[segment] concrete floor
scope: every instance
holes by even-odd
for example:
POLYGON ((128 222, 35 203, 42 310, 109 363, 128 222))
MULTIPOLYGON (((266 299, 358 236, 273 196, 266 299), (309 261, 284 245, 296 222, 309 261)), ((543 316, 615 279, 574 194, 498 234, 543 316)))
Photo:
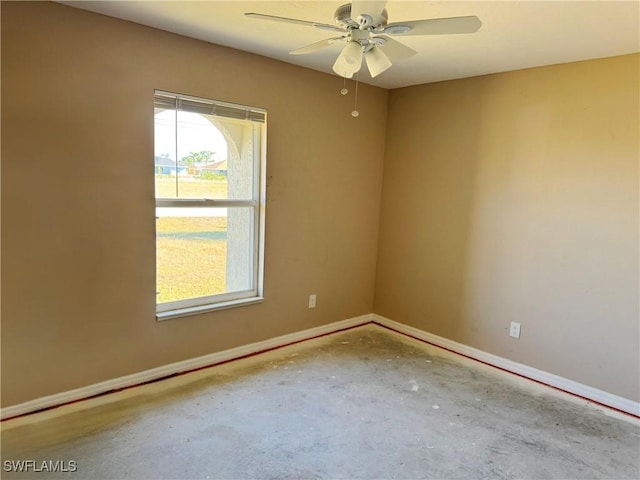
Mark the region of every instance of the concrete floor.
POLYGON ((487 479, 518 478, 537 479, 640 478, 640 426, 637 419, 605 409, 374 326, 365 326, 235 362, 2 423, 2 478, 147 479, 289 479, 342 478, 357 479, 480 478, 487 479), (7 473, 7 459, 44 461, 76 462, 76 473, 7 473))

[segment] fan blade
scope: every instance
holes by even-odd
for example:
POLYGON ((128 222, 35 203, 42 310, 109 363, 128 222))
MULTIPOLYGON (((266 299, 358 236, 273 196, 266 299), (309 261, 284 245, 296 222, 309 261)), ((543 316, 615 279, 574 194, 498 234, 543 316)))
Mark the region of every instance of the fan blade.
POLYGON ((377 36, 372 38, 380 38, 384 40, 384 44, 378 46, 390 59, 395 60, 400 60, 409 58, 417 54, 417 52, 409 47, 401 43, 390 37, 386 36, 377 36))
POLYGON ((290 52, 289 53, 294 55, 307 54, 329 46, 335 42, 343 40, 343 37, 333 37, 335 38, 330 38, 322 40, 300 48, 290 52))
POLYGON ((384 30, 384 34, 399 35, 427 35, 454 34, 475 33, 480 28, 482 24, 478 17, 474 16, 430 19, 391 23, 387 25, 384 30))
POLYGON ((380 23, 380 17, 387 3, 387 0, 353 0, 351 3, 351 19, 358 23, 357 17, 360 15, 369 15, 371 18, 374 26, 380 23))
POLYGON ((382 73, 392 66, 392 64, 385 54, 379 47, 374 47, 367 51, 365 55, 365 60, 370 73, 372 77, 376 77, 378 75, 382 73))
POLYGON ((284 17, 275 16, 257 13, 250 12, 244 14, 245 16, 258 19, 276 21, 314 27, 319 29, 332 31, 345 32, 345 30, 337 26, 315 22, 284 17))

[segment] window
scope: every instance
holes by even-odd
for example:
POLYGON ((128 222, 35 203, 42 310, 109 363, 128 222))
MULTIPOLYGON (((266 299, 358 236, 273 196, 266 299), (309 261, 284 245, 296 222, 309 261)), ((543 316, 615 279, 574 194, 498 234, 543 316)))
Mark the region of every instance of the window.
POLYGON ((157 318, 161 320, 205 311, 262 301, 265 196, 266 112, 260 109, 160 91, 156 91, 154 120, 155 153, 154 164, 156 207, 156 276, 157 318))

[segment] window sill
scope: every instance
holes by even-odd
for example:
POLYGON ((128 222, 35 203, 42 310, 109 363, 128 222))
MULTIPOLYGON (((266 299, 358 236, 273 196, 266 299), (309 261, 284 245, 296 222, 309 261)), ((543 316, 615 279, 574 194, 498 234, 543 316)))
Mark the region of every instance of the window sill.
POLYGON ((262 297, 251 297, 212 304, 183 308, 156 313, 156 320, 161 321, 188 316, 200 314, 215 311, 239 307, 253 304, 262 303, 265 299, 262 297))

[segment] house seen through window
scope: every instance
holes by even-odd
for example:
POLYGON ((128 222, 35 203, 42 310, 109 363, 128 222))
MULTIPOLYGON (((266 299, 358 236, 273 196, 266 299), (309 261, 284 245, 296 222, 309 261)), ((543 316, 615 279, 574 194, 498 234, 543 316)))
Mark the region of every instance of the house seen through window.
POLYGON ((154 167, 156 200, 156 286, 158 319, 162 319, 260 300, 262 295, 262 279, 264 234, 265 112, 259 109, 188 96, 156 91, 155 97, 154 129, 155 145, 154 167))

